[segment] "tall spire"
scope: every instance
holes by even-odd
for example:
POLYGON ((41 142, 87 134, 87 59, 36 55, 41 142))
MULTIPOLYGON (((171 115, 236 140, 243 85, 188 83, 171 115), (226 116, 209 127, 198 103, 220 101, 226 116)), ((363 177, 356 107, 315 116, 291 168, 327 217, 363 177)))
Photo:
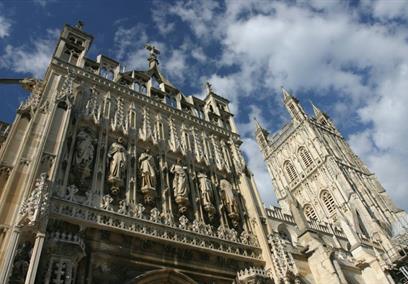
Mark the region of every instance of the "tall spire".
POLYGON ((256 127, 255 136, 256 134, 256 139, 257 143, 261 149, 262 152, 265 156, 268 150, 268 138, 269 134, 267 130, 262 127, 258 120, 254 117, 253 119, 254 119, 256 127))
POLYGON ((315 105, 310 99, 309 102, 312 106, 313 110, 313 111, 316 117, 322 114, 322 111, 316 106, 315 105))
POLYGON ((282 95, 283 97, 285 102, 290 99, 293 98, 289 92, 290 91, 288 91, 282 86, 281 85, 282 95))
POLYGON ((291 95, 289 91, 287 91, 282 85, 281 90, 282 88, 282 94, 284 102, 284 103, 288 111, 292 118, 295 122, 299 123, 305 119, 306 115, 304 111, 297 98, 291 95))

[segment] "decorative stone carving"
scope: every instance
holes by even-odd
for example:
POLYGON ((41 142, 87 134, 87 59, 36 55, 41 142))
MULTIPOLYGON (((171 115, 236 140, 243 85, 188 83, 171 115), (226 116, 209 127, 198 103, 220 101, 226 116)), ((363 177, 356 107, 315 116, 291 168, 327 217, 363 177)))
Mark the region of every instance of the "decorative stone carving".
POLYGON ((160 211, 156 208, 152 208, 154 209, 151 209, 150 214, 150 221, 156 222, 157 223, 161 223, 161 215, 160 211))
POLYGON ((225 179, 221 179, 220 183, 221 193, 221 198, 222 202, 225 207, 227 214, 234 226, 238 226, 239 220, 239 209, 237 200, 234 189, 233 188, 231 183, 225 179))
POLYGON ((143 218, 143 214, 145 210, 145 207, 141 204, 137 204, 136 206, 135 204, 134 211, 134 216, 137 218, 143 218))
MULTIPOLYGON (((269 273, 262 268, 249 267, 251 268, 247 268, 238 272, 237 275, 237 284, 248 284, 252 283, 263 284, 273 284, 274 282, 272 278, 267 274, 269 273)), ((290 282, 286 282, 284 283, 288 283, 290 282)))
POLYGON ((113 202, 113 198, 108 194, 107 194, 102 197, 101 208, 105 210, 112 211, 113 211, 112 202, 113 202))
POLYGON ((18 111, 23 112, 29 111, 30 112, 34 112, 37 108, 41 98, 43 90, 44 90, 44 83, 40 80, 38 80, 30 78, 26 78, 20 81, 20 83, 23 88, 32 93, 28 98, 28 99, 21 104, 18 111))
POLYGON ((181 160, 182 159, 178 158, 175 164, 173 164, 170 170, 174 175, 173 182, 173 188, 174 192, 175 200, 179 207, 179 212, 183 214, 187 212, 187 207, 189 204, 189 192, 188 179, 186 171, 187 167, 182 166, 181 164, 181 160))
POLYGON ((147 205, 153 203, 156 195, 156 177, 154 159, 150 154, 150 150, 146 148, 145 152, 140 155, 139 160, 139 165, 141 176, 141 190, 144 195, 144 200, 147 205))
POLYGON ((56 99, 57 103, 58 101, 62 101, 71 102, 73 98, 73 83, 75 79, 75 76, 72 71, 68 71, 68 73, 62 85, 62 87, 58 93, 57 94, 56 99))
POLYGON ((87 93, 89 94, 89 97, 87 102, 85 106, 85 117, 90 120, 97 124, 99 124, 102 110, 102 106, 100 103, 100 97, 95 87, 91 87, 93 88, 88 89, 87 93))
POLYGON ((125 215, 129 214, 128 213, 128 205, 126 201, 127 200, 122 200, 120 201, 119 202, 119 207, 117 212, 120 214, 125 215))
POLYGON ((79 204, 72 203, 64 200, 54 200, 53 205, 51 209, 54 215, 72 218, 88 222, 96 225, 98 224, 106 227, 113 228, 133 234, 141 234, 147 237, 157 237, 170 239, 174 241, 201 247, 222 252, 227 252, 244 257, 260 259, 260 253, 259 246, 255 245, 250 248, 248 245, 244 247, 239 243, 233 242, 228 238, 228 232, 222 240, 217 235, 213 234, 210 226, 202 224, 200 225, 202 229, 201 233, 197 234, 189 224, 188 219, 184 215, 180 217, 179 223, 184 231, 176 230, 172 229, 165 225, 146 221, 143 215, 144 207, 140 204, 135 206, 134 211, 134 216, 125 215, 121 215, 111 211, 104 211, 88 207, 84 207, 79 204), (169 232, 173 233, 170 236, 169 232))
POLYGON ((113 120, 111 124, 112 129, 115 131, 121 131, 126 134, 128 133, 128 126, 127 117, 125 117, 124 107, 123 98, 119 97, 117 98, 116 99, 116 109, 113 120))
POLYGON ((127 162, 127 156, 126 149, 123 144, 124 142, 122 137, 119 137, 116 143, 114 141, 110 147, 108 154, 109 162, 109 171, 108 180, 112 185, 111 191, 113 195, 119 192, 120 188, 123 184, 123 181, 125 177, 125 173, 127 162))
POLYGON ((65 198, 66 199, 70 201, 71 201, 75 202, 76 200, 75 196, 76 194, 79 190, 75 185, 71 185, 69 186, 68 186, 66 191, 65 198))
POLYGON ((142 128, 139 129, 139 139, 143 141, 150 141, 154 143, 155 144, 157 144, 157 142, 154 138, 153 133, 151 126, 150 116, 149 113, 145 107, 143 110, 143 119, 142 128))
POLYGON ((169 128, 170 132, 169 143, 169 147, 172 152, 176 152, 180 151, 181 146, 180 145, 180 141, 178 136, 177 133, 176 127, 174 123, 174 120, 171 116, 169 119, 169 128))
POLYGON ((179 218, 179 228, 186 230, 188 229, 188 225, 189 221, 187 217, 183 215, 179 218))
POLYGON ((211 181, 207 176, 206 174, 200 173, 197 175, 199 182, 199 187, 201 196, 202 204, 210 220, 212 220, 213 219, 216 212, 216 210, 213 204, 214 204, 214 195, 212 187, 211 181))
POLYGON ((27 225, 32 226, 39 225, 46 217, 48 213, 49 196, 48 187, 47 174, 43 172, 37 180, 36 180, 34 188, 27 199, 23 203, 20 209, 19 214, 19 225, 27 225))

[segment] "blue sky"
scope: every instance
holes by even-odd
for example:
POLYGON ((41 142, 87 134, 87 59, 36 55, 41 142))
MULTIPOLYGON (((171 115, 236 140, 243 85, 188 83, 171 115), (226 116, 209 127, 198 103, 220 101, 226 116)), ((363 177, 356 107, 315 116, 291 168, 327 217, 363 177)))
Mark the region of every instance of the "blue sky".
MULTIPOLYGON (((407 111, 408 99, 408 1, 262 1, 258 0, 210 1, 134 1, 2 0, 0 4, 0 77, 4 78, 33 76, 41 78, 48 63, 59 32, 65 23, 74 24, 81 19, 85 24, 85 30, 94 36, 93 46, 88 56, 94 58, 101 53, 119 61, 128 69, 146 69, 146 51, 142 48, 146 42, 152 42, 161 49, 160 61, 163 72, 186 95, 202 95, 205 81, 210 81, 217 93, 230 99, 244 143, 242 147, 266 204, 274 202, 269 176, 253 136, 254 128, 252 117, 256 116, 266 128, 276 132, 289 118, 281 103, 280 85, 292 90, 310 114, 309 99, 329 114, 352 147, 378 177, 399 206, 408 209, 408 188, 405 177, 408 172, 408 115, 407 111)), ((0 120, 12 122, 18 103, 28 95, 18 87, 1 86, 0 120)))

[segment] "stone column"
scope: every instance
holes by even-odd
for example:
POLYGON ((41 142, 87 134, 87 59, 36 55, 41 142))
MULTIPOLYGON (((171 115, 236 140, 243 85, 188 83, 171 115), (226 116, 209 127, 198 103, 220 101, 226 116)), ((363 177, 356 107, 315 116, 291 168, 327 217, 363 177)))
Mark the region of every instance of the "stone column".
POLYGON ((35 243, 32 251, 32 255, 30 261, 30 263, 25 282, 25 284, 34 284, 38 266, 45 238, 45 233, 39 231, 36 235, 35 243))
POLYGON ((20 237, 20 232, 21 234, 20 228, 16 227, 15 227, 12 232, 8 243, 9 244, 9 248, 6 252, 4 265, 3 269, 0 270, 0 283, 7 283, 8 280, 12 271, 14 261, 13 261, 15 257, 18 244, 20 237))

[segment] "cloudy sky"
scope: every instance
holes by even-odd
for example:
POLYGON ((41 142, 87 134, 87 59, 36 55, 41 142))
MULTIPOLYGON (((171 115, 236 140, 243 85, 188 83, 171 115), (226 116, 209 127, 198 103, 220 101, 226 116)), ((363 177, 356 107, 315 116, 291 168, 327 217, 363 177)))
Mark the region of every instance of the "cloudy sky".
MULTIPOLYGON (((267 205, 275 202, 269 178, 253 135, 254 127, 252 119, 255 115, 270 132, 278 130, 289 118, 281 103, 280 86, 284 86, 296 95, 310 114, 309 100, 328 112, 352 147, 378 177, 400 207, 408 209, 408 184, 405 178, 408 172, 408 1, 389 0, 385 1, 257 1, 240 0, 226 1, 135 1, 1 0, 0 5, 0 78, 33 76, 41 78, 48 63, 60 30, 65 23, 74 24, 79 20, 85 21, 85 30, 96 37, 88 57, 94 58, 102 53, 121 62, 128 69, 146 69, 146 51, 142 48, 146 42, 153 42, 161 51, 160 60, 162 69, 169 79, 186 95, 202 96, 204 82, 208 80, 212 83, 217 93, 231 100, 243 141, 242 149, 255 176, 257 184, 267 205)), ((18 103, 27 95, 20 88, 0 85, 0 120, 12 122, 18 103)))

